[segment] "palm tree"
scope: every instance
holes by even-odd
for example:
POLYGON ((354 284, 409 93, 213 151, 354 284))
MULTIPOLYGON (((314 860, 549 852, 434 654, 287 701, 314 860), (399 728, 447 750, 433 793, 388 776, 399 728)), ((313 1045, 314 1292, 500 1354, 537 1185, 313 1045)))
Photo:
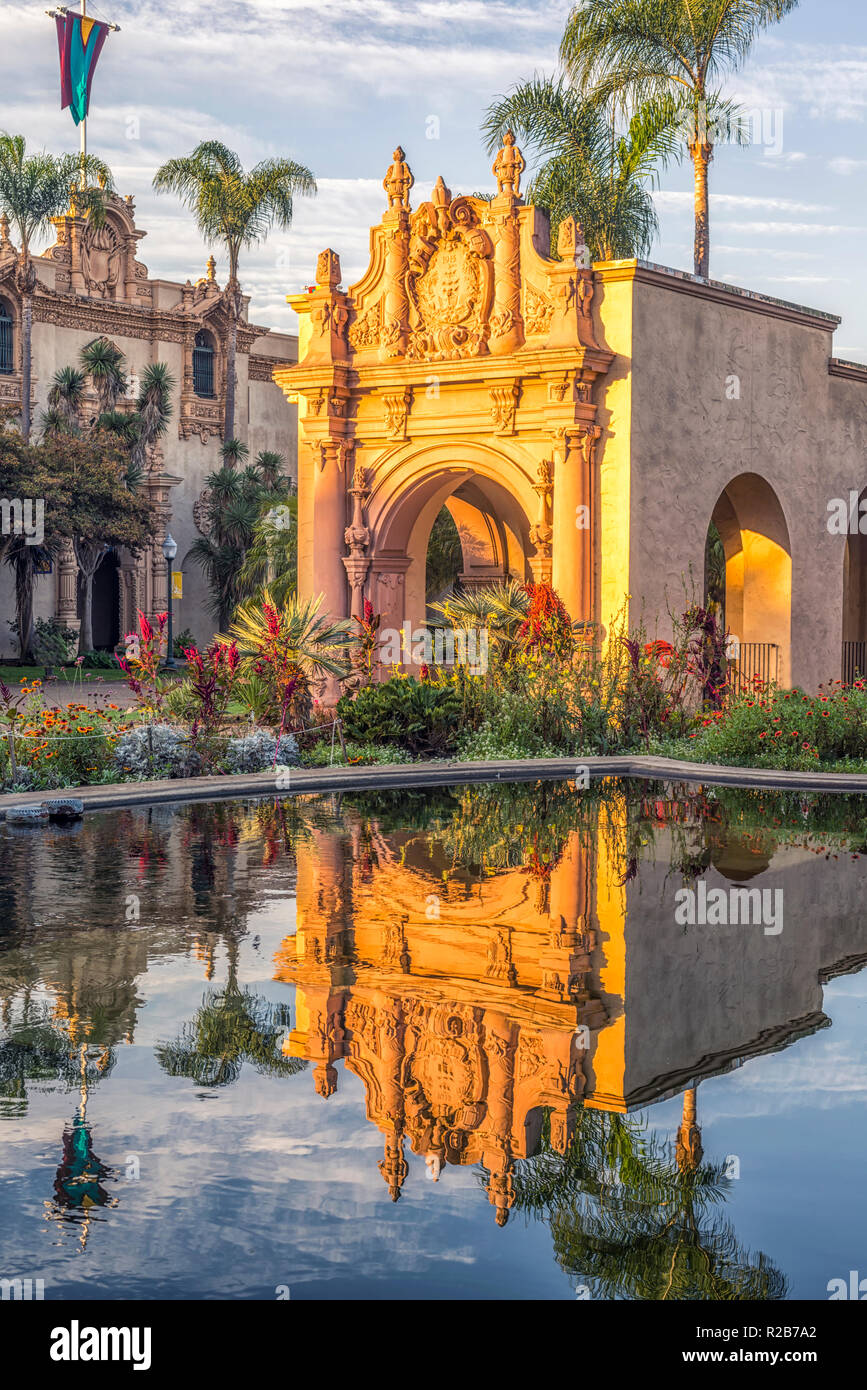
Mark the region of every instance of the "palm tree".
MULTIPOLYGON (((645 102, 672 97, 680 110, 687 137, 687 147, 694 166, 695 200, 694 271, 701 279, 709 276, 709 233, 708 168, 713 152, 715 125, 737 119, 737 108, 723 98, 717 85, 723 74, 739 69, 759 34, 797 7, 798 0, 585 0, 571 12, 559 53, 567 71, 587 96, 640 108, 645 102)), ((735 126, 739 138, 743 138, 739 120, 735 126)))
POLYGON ((167 431, 172 409, 171 400, 175 385, 175 381, 167 365, 161 361, 147 365, 142 374, 140 388, 136 403, 137 436, 131 452, 131 461, 135 469, 143 471, 149 450, 167 431))
POLYGON ((0 133, 0 206, 12 224, 20 246, 15 281, 21 300, 21 360, 22 388, 21 433, 28 441, 31 429, 32 337, 32 311, 37 275, 31 252, 32 241, 50 228, 52 218, 60 216, 71 207, 77 216, 88 216, 92 224, 98 227, 104 222, 107 197, 114 187, 108 165, 94 156, 66 155, 54 156, 44 152, 28 156, 24 136, 0 133), (91 176, 99 182, 97 186, 87 185, 91 176), (75 186, 80 179, 84 186, 75 186))
POLYGON ((234 467, 246 462, 249 455, 249 446, 242 441, 233 437, 227 437, 223 443, 220 451, 225 466, 234 467))
POLYGON ((174 192, 194 214, 200 233, 209 243, 220 242, 229 256, 229 277, 224 296, 230 322, 226 369, 225 439, 229 439, 234 433, 236 336, 242 307, 238 270, 241 249, 263 241, 272 226, 288 228, 292 223, 294 197, 298 194, 316 194, 316 182, 309 168, 288 159, 264 160, 247 173, 236 154, 219 141, 204 141, 188 155, 168 161, 157 171, 152 184, 157 191, 174 192))
POLYGON ((275 1004, 239 985, 232 969, 226 988, 207 992, 192 1022, 186 1024, 177 1040, 159 1043, 154 1050, 159 1064, 169 1076, 187 1078, 202 1086, 214 1088, 233 1084, 239 1078, 244 1063, 250 1064, 257 1073, 270 1076, 291 1076, 305 1070, 306 1061, 283 1054, 282 1042, 291 1021, 288 1006, 275 1004))
POLYGON ((86 373, 72 366, 65 366, 56 372, 48 395, 49 411, 46 416, 53 414, 62 428, 74 431, 80 423, 80 411, 83 404, 86 387, 86 373))
POLYGON ((575 1135, 565 1155, 555 1154, 545 1133, 539 1155, 519 1163, 515 1178, 516 1208, 548 1222, 558 1263, 568 1274, 591 1286, 593 1297, 667 1301, 691 1300, 740 1301, 785 1299, 787 1289, 786 1277, 763 1252, 753 1255, 739 1244, 732 1228, 719 1211, 731 1187, 723 1164, 704 1163, 699 1142, 687 1157, 645 1130, 639 1118, 583 1109, 577 1113, 575 1135))
POLYGON ((677 105, 670 97, 647 102, 632 118, 625 134, 616 134, 612 105, 588 101, 566 81, 536 75, 490 105, 483 127, 491 151, 501 143, 504 132, 511 129, 536 155, 540 163, 528 190, 528 199, 549 211, 552 245, 560 221, 571 214, 581 223, 594 261, 647 256, 659 228, 651 194, 659 165, 667 163, 677 153, 679 115, 677 105))
POLYGON ((211 607, 220 629, 225 631, 240 596, 239 576, 253 539, 254 530, 262 509, 262 484, 257 476, 250 477, 249 470, 241 472, 230 466, 223 466, 207 478, 206 534, 196 539, 191 549, 191 557, 204 570, 211 592, 211 607))
POLYGON ((101 415, 113 412, 121 397, 125 395, 128 383, 124 367, 124 354, 112 342, 104 337, 98 337, 80 351, 80 361, 82 369, 91 379, 97 394, 98 408, 101 415))
POLYGON ((431 611, 442 615, 455 630, 479 628, 487 631, 491 645, 500 656, 507 655, 517 640, 518 632, 527 616, 530 600, 527 588, 513 578, 450 595, 443 601, 430 603, 431 611))
POLYGON ((295 596, 297 581, 297 496, 288 493, 281 499, 275 488, 273 495, 275 502, 262 512, 255 524, 250 545, 238 576, 238 590, 242 599, 261 597, 266 587, 270 589, 274 602, 281 607, 295 596))

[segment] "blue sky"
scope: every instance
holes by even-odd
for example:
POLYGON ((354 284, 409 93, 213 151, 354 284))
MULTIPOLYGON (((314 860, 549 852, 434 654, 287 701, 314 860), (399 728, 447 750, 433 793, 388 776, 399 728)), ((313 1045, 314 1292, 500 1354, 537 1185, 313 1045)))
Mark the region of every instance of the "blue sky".
MULTIPOLYGON (((208 255, 188 217, 172 198, 153 196, 149 182, 158 163, 214 135, 235 147, 247 164, 282 153, 310 165, 320 184, 316 200, 299 200, 294 227, 247 255, 242 268, 256 322, 291 329, 295 324, 284 297, 309 282, 317 252, 329 244, 340 253, 347 284, 367 265, 368 229, 385 208, 381 182, 395 144, 402 142, 416 177, 419 199, 440 172, 454 192, 494 186, 478 130, 489 99, 538 69, 553 69, 569 0, 315 0, 248 0, 215 4, 197 0, 104 0, 87 12, 119 22, 123 32, 108 39, 96 78, 90 124, 91 148, 112 163, 120 190, 137 198, 139 224, 149 232, 141 252, 153 275, 196 279, 208 255)), ((835 343, 836 355, 867 361, 867 292, 862 266, 867 233, 865 119, 867 115, 867 8, 862 0, 802 0, 799 10, 759 41, 749 65, 729 82, 729 93, 760 114, 759 142, 748 149, 720 147, 711 169, 712 277, 842 315, 835 343)), ((1 125, 53 150, 76 147, 77 136, 69 115, 59 110, 56 42, 42 3, 6 0, 0 11, 0 47, 5 55, 1 125)), ((691 169, 689 165, 664 172, 657 199, 662 229, 653 260, 691 270, 692 226, 691 169)))

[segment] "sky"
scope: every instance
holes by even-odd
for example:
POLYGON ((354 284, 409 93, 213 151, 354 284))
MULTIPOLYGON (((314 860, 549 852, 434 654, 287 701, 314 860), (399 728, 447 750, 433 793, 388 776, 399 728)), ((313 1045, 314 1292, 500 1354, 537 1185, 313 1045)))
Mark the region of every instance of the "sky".
MULTIPOLYGON (((111 163, 119 191, 136 199, 138 225, 148 232, 140 251, 153 276, 184 280, 202 275, 208 252, 188 215, 174 197, 151 192, 152 173, 166 158, 189 152, 201 139, 218 138, 236 149, 247 167, 266 157, 287 156, 313 169, 318 196, 298 199, 292 228, 245 253, 241 268, 254 322, 292 332, 296 322, 284 299, 311 282, 317 253, 328 245, 340 253, 345 285, 357 279, 368 265, 368 227, 379 221, 386 205, 381 183, 396 143, 402 143, 416 178, 416 205, 440 173, 454 193, 495 188, 479 127, 490 100, 537 71, 553 71, 569 0, 217 0, 102 0, 87 12, 121 25, 105 46, 95 80, 89 125, 90 149, 111 163)), ((842 316, 833 349, 838 357, 867 362, 867 286, 862 268, 867 229, 867 3, 863 0, 802 0, 799 9, 759 40, 747 65, 728 81, 727 92, 755 114, 751 147, 719 146, 711 170, 711 278, 842 316)), ((60 111, 57 45, 44 0, 1 0, 0 51, 4 58, 0 126, 54 152, 77 148, 77 132, 68 113, 60 111)), ((689 163, 663 171, 656 199, 662 231, 650 258, 673 268, 692 270, 692 183, 689 163)), ((224 278, 226 260, 217 252, 218 278, 224 278)))

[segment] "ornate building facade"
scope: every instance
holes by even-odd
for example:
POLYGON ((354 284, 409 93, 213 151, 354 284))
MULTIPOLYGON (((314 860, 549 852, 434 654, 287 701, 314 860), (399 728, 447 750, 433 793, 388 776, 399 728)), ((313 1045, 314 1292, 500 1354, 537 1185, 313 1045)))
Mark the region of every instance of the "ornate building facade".
POLYGON ((371 263, 359 282, 343 290, 338 255, 330 248, 319 256, 314 289, 289 299, 299 315, 299 362, 275 370, 275 379, 299 411, 299 590, 306 597, 323 591, 330 612, 349 616, 368 598, 388 628, 425 623, 425 555, 433 521, 446 505, 460 534, 465 586, 506 576, 552 580, 573 617, 611 629, 626 606, 666 637, 669 608, 683 608, 684 584, 703 599, 706 548, 712 522, 725 553, 727 623, 746 650, 762 651, 769 675, 810 687, 867 666, 867 536, 828 524, 839 500, 867 498, 867 368, 833 356, 834 316, 633 260, 592 265, 579 225, 565 220, 552 249, 546 215, 521 198, 522 156, 508 136, 494 164, 495 195, 455 197, 440 177, 429 200, 412 207, 413 176, 399 147, 384 181, 387 209, 370 234, 371 263))
MULTIPOLYGON (((161 547, 168 528, 179 545, 175 568, 183 573, 183 596, 174 603, 175 631, 189 629, 199 643, 208 641, 214 629, 204 576, 187 556, 203 525, 200 500, 208 475, 219 466, 224 421, 229 317, 225 296, 216 278, 212 257, 202 278, 182 284, 151 277, 138 255, 145 232, 137 227, 133 199, 114 196, 102 229, 70 215, 55 220, 55 243, 36 259, 37 281, 33 302, 33 373, 31 401, 36 432, 57 369, 78 363, 81 349, 97 337, 105 337, 123 352, 131 387, 118 408, 132 410, 140 374, 150 362, 166 362, 176 383, 168 433, 152 453, 144 486, 159 510, 159 529, 151 546, 138 556, 109 553, 97 573, 94 589, 94 643, 108 649, 135 625, 136 608, 152 616, 167 607, 167 570, 161 547)), ((237 343, 235 435, 249 445, 251 458, 264 448, 282 452, 292 476, 296 476, 295 427, 271 375, 276 365, 296 359, 297 339, 249 322, 246 298, 237 343)), ((0 226, 0 404, 21 406, 21 298, 17 282, 17 252, 4 219, 0 226)), ((69 627, 78 626, 77 567, 70 547, 37 585, 35 616, 56 617, 69 627)), ((15 609, 9 572, 0 574, 0 611, 12 619, 15 609)), ((15 643, 5 623, 0 634, 0 655, 12 654, 15 643)), ((97 396, 91 389, 86 396, 83 415, 96 416, 97 396)))

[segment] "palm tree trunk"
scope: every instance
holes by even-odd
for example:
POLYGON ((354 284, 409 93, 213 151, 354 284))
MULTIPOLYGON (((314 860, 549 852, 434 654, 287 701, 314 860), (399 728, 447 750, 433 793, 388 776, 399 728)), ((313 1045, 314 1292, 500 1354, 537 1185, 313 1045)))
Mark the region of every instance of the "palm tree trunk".
POLYGON ((21 364, 22 386, 21 431, 24 441, 29 441, 31 430, 32 335, 32 310, 33 306, 32 295, 26 293, 22 298, 22 357, 21 364))
POLYGON ((235 411, 235 386, 238 322, 240 310, 240 295, 237 290, 230 296, 231 312, 231 321, 227 348, 226 371, 226 387, 224 433, 224 440, 234 439, 235 411))
POLYGON ((695 216, 694 271, 696 276, 705 279, 709 278, 709 214, 708 167, 713 155, 713 148, 710 142, 705 139, 698 139, 690 143, 689 148, 694 167, 694 196, 695 216))

